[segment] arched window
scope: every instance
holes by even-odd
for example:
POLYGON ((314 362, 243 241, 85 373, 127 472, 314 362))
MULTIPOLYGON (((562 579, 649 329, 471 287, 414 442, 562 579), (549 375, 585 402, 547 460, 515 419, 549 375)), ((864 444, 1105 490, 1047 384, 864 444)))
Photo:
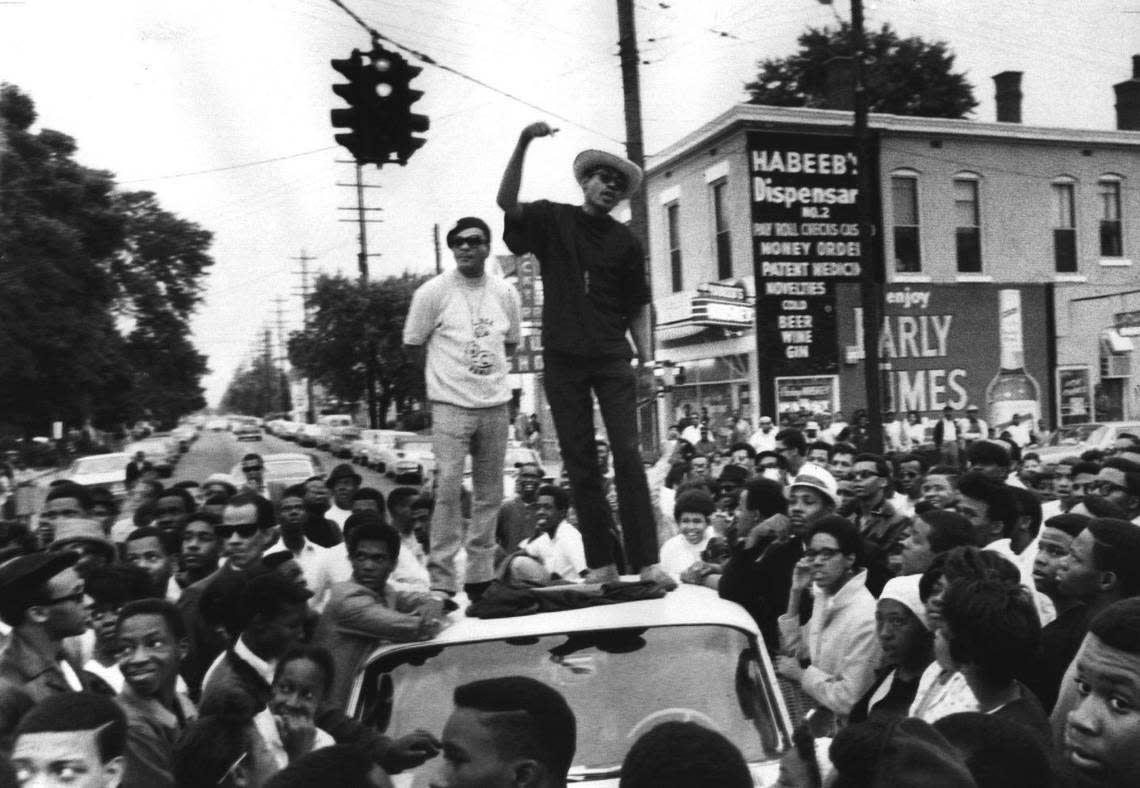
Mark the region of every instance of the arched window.
POLYGON ((1123 256, 1122 213, 1121 209, 1122 179, 1119 175, 1107 174, 1098 178, 1098 193, 1100 205, 1100 256, 1108 258, 1119 258, 1123 256))
POLYGON ((891 184, 893 239, 895 271, 899 273, 917 273, 921 271, 921 258, 920 227, 918 201, 918 172, 910 169, 899 169, 891 172, 891 184))
POLYGON ((1076 238, 1075 205, 1075 179, 1068 176, 1061 176, 1054 179, 1051 184, 1052 202, 1052 221, 1055 268, 1056 273, 1076 273, 1078 269, 1076 238))
POLYGON ((953 176, 953 189, 956 226, 956 244, 957 270, 961 273, 982 273, 982 261, 980 227, 980 178, 976 173, 962 172, 953 176))

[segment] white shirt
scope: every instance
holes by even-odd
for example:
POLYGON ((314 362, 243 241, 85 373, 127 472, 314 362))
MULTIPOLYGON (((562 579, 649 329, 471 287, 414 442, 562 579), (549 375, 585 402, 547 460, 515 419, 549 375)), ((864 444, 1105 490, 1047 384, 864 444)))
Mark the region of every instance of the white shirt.
POLYGON ((774 451, 777 431, 772 426, 766 433, 762 428, 757 430, 749 437, 749 442, 757 452, 766 451, 774 451))
POLYGON ((390 583, 401 589, 426 591, 430 589, 430 575, 426 566, 426 560, 421 545, 413 533, 401 536, 401 547, 397 562, 389 579, 390 583))
POLYGON ((456 270, 440 274, 419 287, 414 293, 404 326, 403 343, 412 346, 426 346, 425 378, 428 397, 431 401, 467 408, 483 408, 501 405, 510 400, 509 363, 506 352, 506 345, 517 345, 520 338, 521 307, 517 291, 502 278, 488 274, 471 279, 456 270))
POLYGON ((942 418, 940 422, 943 428, 942 435, 943 442, 956 441, 959 435, 958 424, 954 419, 942 418))
POLYGON ((1017 568, 1020 578, 1020 585, 1027 590, 1035 605, 1041 626, 1045 626, 1056 618, 1055 606, 1049 597, 1037 591, 1032 576, 1032 564, 1025 565, 1025 552, 1020 556, 1013 552, 1010 538, 998 539, 985 546, 983 550, 994 552, 1009 560, 1017 568))
POLYGON ((352 513, 351 509, 347 510, 339 507, 334 502, 324 516, 328 519, 337 523, 343 533, 346 521, 352 513))
MULTIPOLYGON (((268 662, 254 654, 245 643, 243 637, 239 637, 233 648, 235 655, 251 666, 265 681, 267 685, 272 685, 276 668, 276 660, 268 662)), ((205 687, 218 667, 226 657, 227 652, 223 650, 209 667, 201 685, 205 687)))
POLYGON ((525 540, 518 545, 529 555, 541 561, 547 570, 553 574, 558 574, 562 579, 577 582, 581 580, 581 573, 587 569, 582 538, 580 532, 568 522, 564 520, 556 527, 553 538, 544 532, 529 540, 525 540))
POLYGON ((706 530, 700 542, 694 545, 687 540, 683 534, 676 534, 661 545, 659 557, 659 565, 661 569, 671 575, 675 580, 679 580, 681 574, 695 563, 701 560, 700 555, 707 547, 712 532, 711 528, 706 530))

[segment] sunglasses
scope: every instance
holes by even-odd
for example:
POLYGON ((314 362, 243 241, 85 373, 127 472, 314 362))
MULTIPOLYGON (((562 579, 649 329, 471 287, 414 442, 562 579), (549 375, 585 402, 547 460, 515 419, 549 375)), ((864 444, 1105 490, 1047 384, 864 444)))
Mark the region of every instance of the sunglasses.
POLYGON ((259 528, 257 523, 245 523, 233 525, 219 525, 215 526, 215 533, 217 537, 224 540, 232 537, 235 533, 240 537, 244 539, 250 538, 258 532, 259 528))
POLYGON ((455 238, 450 244, 450 248, 461 248, 465 247, 476 248, 486 244, 488 242, 481 236, 461 236, 455 238))
POLYGON ((255 466, 243 466, 241 469, 243 473, 258 472, 264 470, 264 466, 257 465, 255 466))

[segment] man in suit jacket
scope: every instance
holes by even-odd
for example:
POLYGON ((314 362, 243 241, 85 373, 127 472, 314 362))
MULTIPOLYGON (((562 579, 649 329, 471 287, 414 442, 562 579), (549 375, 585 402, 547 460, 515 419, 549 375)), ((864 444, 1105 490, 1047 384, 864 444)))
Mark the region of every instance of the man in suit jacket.
POLYGON ((442 629, 443 600, 429 593, 397 590, 388 585, 388 578, 398 557, 401 545, 400 534, 371 511, 350 516, 346 529, 349 534, 348 551, 353 570, 352 579, 334 584, 314 637, 314 643, 327 649, 334 657, 336 669, 328 704, 344 709, 357 668, 368 653, 383 642, 429 640, 442 629))
POLYGON ((20 556, 0 565, 0 620, 12 627, 12 632, 0 656, 0 741, 10 736, 21 718, 33 705, 56 695, 89 689, 112 693, 104 684, 67 660, 63 648, 63 639, 84 633, 87 621, 86 605, 88 601, 83 580, 73 568, 79 557, 73 552, 45 552, 20 556))

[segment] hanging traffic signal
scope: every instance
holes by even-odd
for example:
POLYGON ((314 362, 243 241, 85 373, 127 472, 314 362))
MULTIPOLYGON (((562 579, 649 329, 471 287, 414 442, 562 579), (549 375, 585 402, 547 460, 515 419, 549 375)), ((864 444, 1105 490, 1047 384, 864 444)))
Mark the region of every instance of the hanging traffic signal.
POLYGON ((411 106, 424 95, 422 91, 411 89, 410 82, 424 70, 410 64, 402 57, 397 55, 393 62, 392 84, 393 88, 393 115, 391 129, 391 136, 398 162, 403 166, 416 150, 423 146, 427 140, 413 135, 428 131, 430 124, 429 117, 411 112, 411 106))
POLYGON ((349 150, 358 163, 373 163, 380 166, 390 160, 391 143, 382 123, 383 114, 381 106, 382 100, 377 91, 377 71, 365 59, 360 50, 353 50, 351 57, 346 59, 332 59, 331 64, 334 69, 348 79, 348 84, 336 84, 332 86, 335 93, 346 101, 350 106, 331 110, 330 117, 333 128, 348 128, 351 132, 334 134, 335 141, 349 150))
POLYGON ((350 83, 333 85, 334 92, 350 104, 350 109, 332 109, 331 118, 333 127, 351 129, 350 133, 335 135, 336 142, 349 149, 358 163, 373 163, 378 166, 395 161, 404 166, 411 155, 426 142, 412 134, 428 130, 431 121, 425 116, 411 113, 410 105, 422 97, 423 92, 410 89, 409 82, 423 70, 411 65, 400 54, 389 51, 376 43, 366 56, 354 49, 351 59, 331 61, 333 68, 346 77, 350 83))

